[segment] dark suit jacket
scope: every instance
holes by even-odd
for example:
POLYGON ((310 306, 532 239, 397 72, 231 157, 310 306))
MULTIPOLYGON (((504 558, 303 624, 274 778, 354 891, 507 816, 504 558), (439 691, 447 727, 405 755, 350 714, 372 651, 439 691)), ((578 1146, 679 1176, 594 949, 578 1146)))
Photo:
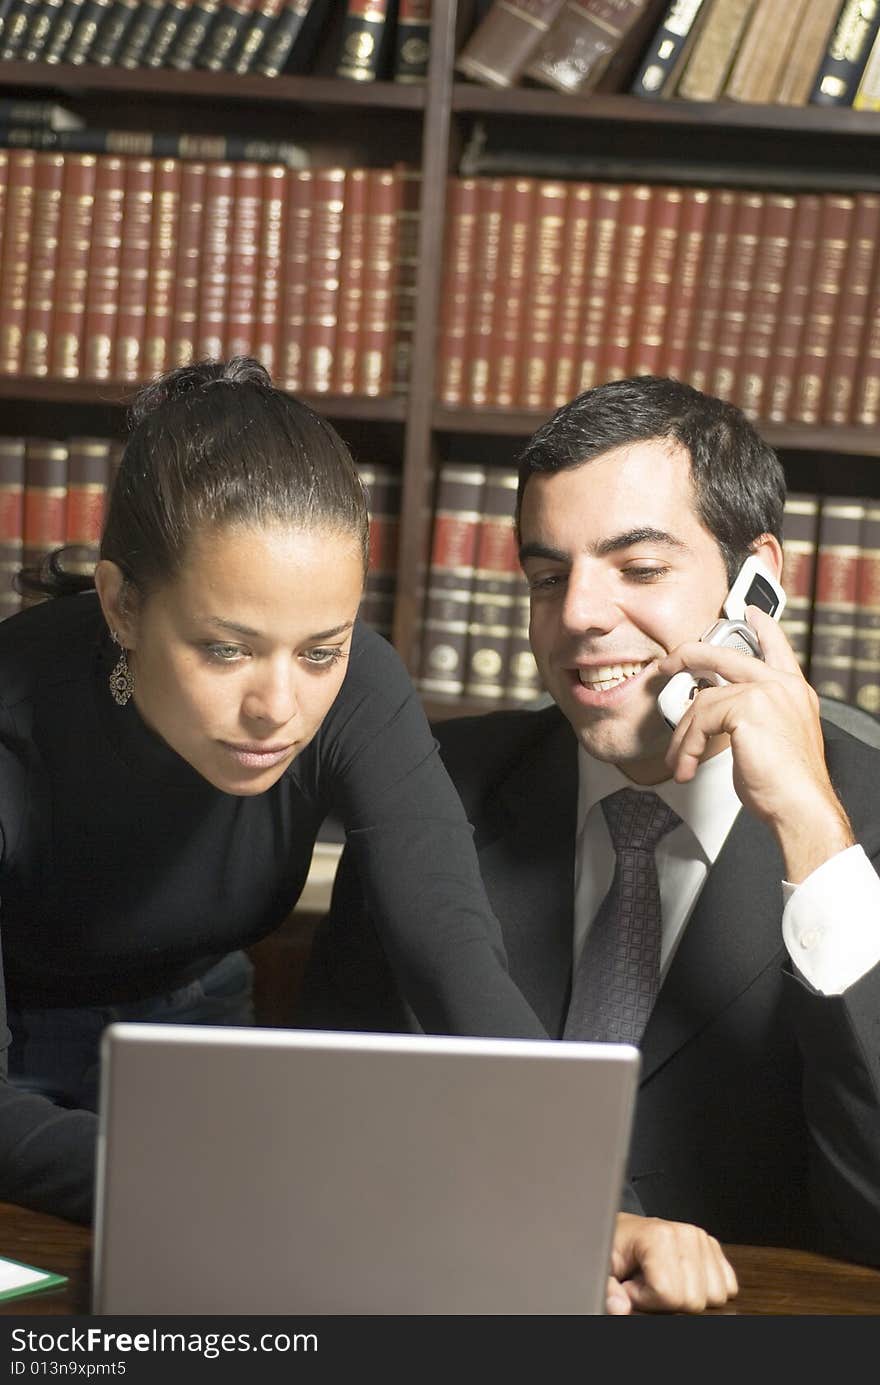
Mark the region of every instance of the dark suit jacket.
MULTIPOLYGON (((841 996, 821 997, 794 975, 781 937, 782 862, 770 831, 742 810, 708 879, 670 967, 642 1043, 642 1073, 629 1172, 645 1213, 700 1224, 724 1241, 802 1246, 880 1264, 880 964, 841 996)), ((435 728, 444 759, 472 821, 485 885, 502 925, 510 970, 553 1038, 562 1033, 570 989, 577 773, 575 737, 557 707, 450 720, 435 728)), ((319 931, 296 1022, 313 1027, 389 1030, 413 1028, 362 904, 351 862, 344 853, 330 914, 319 931)), ((825 722, 826 754, 833 781, 875 869, 880 861, 880 752, 825 722)))

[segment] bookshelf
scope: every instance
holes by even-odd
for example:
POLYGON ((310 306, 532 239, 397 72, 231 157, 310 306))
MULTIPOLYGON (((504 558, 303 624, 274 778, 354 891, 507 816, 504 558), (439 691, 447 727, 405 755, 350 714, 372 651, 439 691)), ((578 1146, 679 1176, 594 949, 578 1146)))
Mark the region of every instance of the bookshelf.
MULTIPOLYGON (((123 129, 185 130, 194 133, 250 133, 256 138, 292 139, 312 149, 312 161, 383 166, 399 158, 421 169, 422 188, 409 385, 405 394, 375 398, 320 393, 301 396, 332 420, 356 450, 379 448, 402 468, 401 513, 393 639, 405 662, 416 672, 425 560, 429 543, 433 478, 439 463, 461 448, 490 465, 508 461, 547 411, 452 407, 437 402, 434 388, 441 296, 447 187, 478 120, 498 146, 533 154, 612 158, 649 180, 651 166, 686 168, 693 160, 769 186, 812 188, 880 190, 876 156, 880 146, 880 114, 839 107, 645 101, 629 95, 599 92, 581 99, 538 88, 489 89, 457 78, 453 62, 478 13, 472 0, 433 0, 429 71, 424 84, 344 81, 332 75, 339 25, 331 22, 311 74, 273 77, 196 71, 50 66, 36 62, 0 61, 0 95, 61 100, 92 123, 123 129)), ((768 424, 760 430, 783 458, 791 488, 880 497, 880 428, 768 424)), ((55 426, 86 433, 119 416, 133 384, 0 376, 2 431, 35 432, 55 426)), ((424 697, 428 711, 437 717, 490 708, 486 699, 424 697)))

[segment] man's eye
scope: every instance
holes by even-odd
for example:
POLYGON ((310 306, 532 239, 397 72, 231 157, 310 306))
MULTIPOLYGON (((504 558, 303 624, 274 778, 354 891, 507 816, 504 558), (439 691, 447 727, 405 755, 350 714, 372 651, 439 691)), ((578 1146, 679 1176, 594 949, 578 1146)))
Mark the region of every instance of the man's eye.
POLYGON ((565 579, 564 574, 559 573, 539 575, 528 579, 528 584, 531 591, 550 591, 562 584, 565 579))
POLYGON ((627 567, 624 571, 625 576, 635 581, 644 582, 649 582, 658 579, 668 572, 668 568, 662 566, 658 567, 627 567))

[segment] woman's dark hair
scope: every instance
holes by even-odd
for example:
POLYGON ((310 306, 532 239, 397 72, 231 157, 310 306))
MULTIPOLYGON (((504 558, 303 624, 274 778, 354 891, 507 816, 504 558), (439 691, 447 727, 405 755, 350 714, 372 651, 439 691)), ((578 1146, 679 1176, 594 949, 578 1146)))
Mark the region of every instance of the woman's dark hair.
POLYGON ((531 474, 555 472, 585 464, 609 450, 638 441, 666 439, 681 446, 689 454, 697 513, 717 542, 732 581, 756 539, 765 532, 781 538, 786 489, 783 469, 776 455, 738 408, 681 382, 663 377, 640 376, 606 383, 585 392, 561 408, 532 436, 518 458, 519 481, 516 514, 518 528, 524 490, 531 474))
MULTIPOLYGON (((352 536, 367 570, 369 529, 364 491, 348 449, 331 425, 301 402, 274 387, 265 368, 255 359, 236 357, 227 362, 202 361, 173 370, 141 389, 130 407, 130 433, 111 494, 99 555, 115 563, 139 594, 145 595, 174 579, 180 571, 194 533, 214 526, 279 524, 352 536)), ((18 582, 22 590, 56 596, 91 588, 92 578, 65 568, 63 548, 50 555, 38 571, 23 571, 18 582)))

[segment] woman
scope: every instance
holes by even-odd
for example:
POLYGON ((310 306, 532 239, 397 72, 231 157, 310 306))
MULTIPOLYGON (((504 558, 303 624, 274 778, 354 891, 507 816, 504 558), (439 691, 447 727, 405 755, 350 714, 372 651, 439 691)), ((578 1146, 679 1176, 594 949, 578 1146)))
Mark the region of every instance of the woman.
POLYGON ((11 1042, 8 1084, 0 1088, 0 1197, 83 1220, 91 1213, 99 1034, 110 1019, 244 1023, 250 1020, 249 966, 241 951, 283 921, 303 888, 318 827, 328 813, 342 821, 355 851, 384 943, 409 1003, 426 1031, 545 1037, 537 1019, 506 973, 499 929, 485 898, 466 821, 408 677, 388 642, 355 621, 367 563, 368 524, 362 490, 348 451, 331 427, 306 407, 274 389, 259 363, 240 360, 181 368, 146 388, 133 406, 131 431, 110 503, 94 584, 65 573, 57 560, 29 585, 61 599, 38 604, 0 624, 0 893, 11 1042))

